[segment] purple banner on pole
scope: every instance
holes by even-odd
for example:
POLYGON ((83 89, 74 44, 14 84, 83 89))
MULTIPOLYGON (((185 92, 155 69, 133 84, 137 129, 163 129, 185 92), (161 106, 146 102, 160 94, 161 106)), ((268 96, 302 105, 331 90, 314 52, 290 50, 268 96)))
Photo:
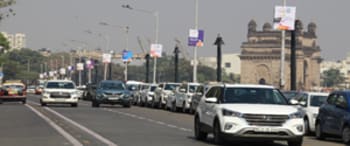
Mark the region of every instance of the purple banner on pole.
POLYGON ((199 30, 191 29, 190 32, 190 34, 188 38, 188 46, 198 46, 198 42, 200 42, 202 45, 204 41, 204 30, 199 30))

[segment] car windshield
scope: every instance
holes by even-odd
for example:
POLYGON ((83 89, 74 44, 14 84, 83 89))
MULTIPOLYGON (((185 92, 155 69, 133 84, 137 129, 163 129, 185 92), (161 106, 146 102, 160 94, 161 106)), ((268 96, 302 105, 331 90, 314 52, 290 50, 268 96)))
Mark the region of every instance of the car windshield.
POLYGON ((20 90, 24 89, 24 86, 18 85, 5 85, 4 88, 18 89, 20 89, 20 90))
POLYGON ((125 90, 125 87, 123 83, 106 82, 101 84, 101 88, 105 90, 125 90))
POLYGON ((48 82, 46 86, 46 88, 53 89, 59 88, 62 89, 74 89, 75 87, 73 83, 71 82, 48 82))
POLYGON ((151 92, 156 91, 154 90, 158 87, 156 86, 151 86, 150 91, 153 91, 151 92))
POLYGON ((316 96, 311 96, 310 103, 311 106, 319 107, 320 106, 324 103, 325 103, 328 96, 318 96, 314 95, 316 96))
POLYGON ((128 85, 127 86, 128 90, 133 91, 138 90, 138 85, 134 84, 130 84, 128 85))
POLYGON ((226 88, 224 94, 223 102, 226 103, 238 103, 257 104, 276 104, 287 105, 288 103, 287 101, 283 96, 277 89, 257 88, 226 88))
POLYGON ((176 89, 176 87, 180 86, 177 84, 166 84, 164 90, 171 90, 171 91, 175 89, 176 89))
POLYGON ((198 87, 198 85, 190 85, 189 87, 189 91, 190 93, 194 93, 198 87))

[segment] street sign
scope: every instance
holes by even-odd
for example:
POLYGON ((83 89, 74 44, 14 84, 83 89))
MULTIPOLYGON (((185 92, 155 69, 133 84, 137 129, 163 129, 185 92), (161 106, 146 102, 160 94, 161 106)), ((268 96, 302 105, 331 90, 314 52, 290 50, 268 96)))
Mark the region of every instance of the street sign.
POLYGON ((107 53, 106 53, 104 54, 103 54, 102 58, 102 62, 105 63, 111 63, 111 61, 112 55, 107 53))
POLYGON ((66 69, 64 68, 62 68, 59 70, 61 75, 65 75, 66 73, 66 69))
POLYGON ((80 71, 84 70, 84 64, 82 63, 77 63, 77 70, 80 71))
POLYGON ((188 46, 194 46, 201 47, 205 44, 203 44, 204 40, 204 30, 192 29, 190 29, 189 32, 188 42, 188 46))
POLYGON ((133 55, 134 54, 130 51, 124 50, 122 54, 122 61, 125 62, 131 62, 133 55))
POLYGON ((151 44, 151 48, 150 55, 152 57, 158 57, 156 58, 162 57, 162 50, 163 46, 160 44, 151 44))
POLYGON ((296 7, 282 6, 275 6, 274 15, 274 17, 273 21, 274 25, 273 25, 275 30, 294 30, 294 26, 296 14, 296 7))
POLYGON ((89 59, 90 60, 86 60, 86 67, 89 69, 93 69, 94 67, 94 62, 93 61, 89 59))

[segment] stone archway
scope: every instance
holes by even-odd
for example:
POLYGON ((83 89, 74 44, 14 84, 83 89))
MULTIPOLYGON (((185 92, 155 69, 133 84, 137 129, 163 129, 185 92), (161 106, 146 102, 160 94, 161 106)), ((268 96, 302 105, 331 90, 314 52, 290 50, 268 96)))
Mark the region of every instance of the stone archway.
POLYGON ((262 84, 271 84, 274 82, 271 79, 271 72, 268 66, 264 64, 259 64, 258 66, 257 64, 256 71, 256 83, 260 84, 264 83, 262 84))
POLYGON ((266 80, 263 78, 262 77, 259 81, 259 84, 264 85, 266 84, 266 80))

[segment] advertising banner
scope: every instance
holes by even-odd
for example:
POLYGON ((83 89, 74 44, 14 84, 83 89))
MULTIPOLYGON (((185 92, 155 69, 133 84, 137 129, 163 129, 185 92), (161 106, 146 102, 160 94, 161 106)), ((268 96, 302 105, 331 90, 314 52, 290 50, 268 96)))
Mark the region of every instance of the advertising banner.
POLYGON ((131 62, 132 61, 133 53, 130 51, 128 51, 124 50, 122 54, 122 61, 125 62, 131 62))
POLYGON ((84 64, 82 63, 77 63, 77 70, 80 71, 84 70, 84 64))
POLYGON ((102 55, 102 62, 105 63, 110 63, 112 58, 112 55, 107 53, 106 53, 102 55))
POLYGON ((94 67, 94 62, 93 61, 89 59, 90 60, 86 60, 86 64, 85 62, 87 68, 89 69, 93 69, 94 67))
POLYGON ((204 38, 204 30, 190 29, 189 32, 188 42, 188 46, 194 46, 201 47, 203 46, 204 38))
POLYGON ((151 44, 150 56, 153 57, 159 57, 157 58, 162 57, 162 50, 163 46, 160 44, 151 44))
POLYGON ((296 7, 275 6, 274 14, 273 25, 274 29, 277 30, 294 30, 294 26, 296 14, 296 7))

